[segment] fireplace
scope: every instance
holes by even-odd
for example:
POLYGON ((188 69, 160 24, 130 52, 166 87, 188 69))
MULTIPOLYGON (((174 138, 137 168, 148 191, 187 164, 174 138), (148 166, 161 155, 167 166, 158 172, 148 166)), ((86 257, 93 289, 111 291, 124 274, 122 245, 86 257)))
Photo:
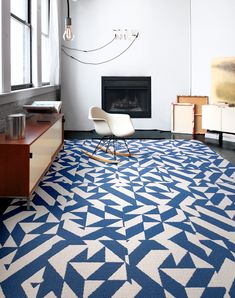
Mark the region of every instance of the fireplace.
POLYGON ((133 118, 151 118, 151 77, 108 77, 104 76, 106 77, 102 77, 102 109, 109 113, 124 113, 128 114, 133 118))

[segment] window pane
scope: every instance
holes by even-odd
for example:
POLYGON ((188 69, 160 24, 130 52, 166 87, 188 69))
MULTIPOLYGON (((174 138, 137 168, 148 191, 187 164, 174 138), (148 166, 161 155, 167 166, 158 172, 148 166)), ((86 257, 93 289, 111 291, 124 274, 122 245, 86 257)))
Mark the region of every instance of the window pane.
POLYGON ((49 8, 49 0, 41 0, 41 31, 45 34, 47 35, 49 31, 49 18, 48 20, 49 14, 49 10, 48 12, 49 8))
POLYGON ((30 83, 30 29, 26 26, 12 18, 11 19, 11 85, 15 85, 26 84, 30 83))
POLYGON ((41 0, 41 49, 42 77, 42 82, 45 83, 50 81, 49 75, 49 64, 50 66, 49 57, 49 0, 41 0))
POLYGON ((11 13, 15 14, 17 16, 22 19, 26 21, 28 21, 28 0, 11 0, 11 13))
POLYGON ((42 81, 43 83, 48 82, 50 81, 49 74, 49 41, 48 37, 46 37, 43 35, 42 34, 41 41, 41 47, 42 55, 41 59, 42 63, 42 81))

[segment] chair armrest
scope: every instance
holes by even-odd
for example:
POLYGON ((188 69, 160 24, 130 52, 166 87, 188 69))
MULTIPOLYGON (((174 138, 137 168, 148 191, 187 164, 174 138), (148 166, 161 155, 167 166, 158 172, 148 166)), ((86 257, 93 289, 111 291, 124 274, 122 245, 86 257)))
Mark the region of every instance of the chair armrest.
POLYGON ((102 118, 94 118, 90 117, 87 119, 95 121, 106 121, 106 119, 102 118))

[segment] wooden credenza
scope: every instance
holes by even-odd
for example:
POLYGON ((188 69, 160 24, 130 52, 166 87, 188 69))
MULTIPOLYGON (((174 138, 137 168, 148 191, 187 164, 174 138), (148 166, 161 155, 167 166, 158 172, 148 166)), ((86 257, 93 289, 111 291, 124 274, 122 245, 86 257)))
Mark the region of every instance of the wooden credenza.
POLYGON ((49 114, 41 115, 37 114, 26 121, 25 138, 20 140, 7 140, 4 133, 0 134, 0 197, 23 197, 27 198, 29 208, 30 196, 51 164, 57 154, 62 147, 64 142, 63 133, 63 114, 49 114))

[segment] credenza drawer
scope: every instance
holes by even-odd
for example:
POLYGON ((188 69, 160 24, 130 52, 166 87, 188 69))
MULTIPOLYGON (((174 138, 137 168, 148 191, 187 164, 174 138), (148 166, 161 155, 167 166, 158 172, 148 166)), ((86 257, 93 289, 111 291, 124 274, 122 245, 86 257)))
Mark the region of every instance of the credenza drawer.
POLYGON ((50 164, 58 147, 59 147, 62 142, 62 119, 60 119, 40 137, 34 142, 30 146, 30 174, 29 178, 30 180, 29 187, 29 191, 31 191, 38 181, 50 164))

